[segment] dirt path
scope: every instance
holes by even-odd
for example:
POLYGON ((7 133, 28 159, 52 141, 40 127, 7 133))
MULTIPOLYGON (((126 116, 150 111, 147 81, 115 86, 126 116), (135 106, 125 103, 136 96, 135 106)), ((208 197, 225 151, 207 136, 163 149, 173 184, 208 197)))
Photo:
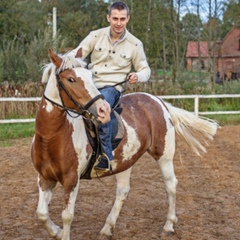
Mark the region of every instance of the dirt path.
MULTIPOLYGON (((214 141, 210 145, 207 152, 202 159, 194 156, 183 142, 179 141, 175 157, 175 171, 179 182, 177 194, 177 213, 179 220, 175 228, 177 234, 166 239, 173 240, 236 240, 240 239, 240 126, 226 126, 218 131, 214 141)), ((37 220, 35 214, 38 198, 38 191, 36 181, 37 175, 31 163, 30 154, 30 147, 31 139, 14 140, 14 146, 1 148, 0 163, 0 240, 27 240, 32 239, 37 240, 50 239, 46 231, 37 220)), ((144 155, 134 167, 131 180, 131 191, 118 220, 114 233, 113 240, 153 240, 160 239, 160 232, 165 222, 167 210, 167 199, 162 179, 154 161, 149 159, 148 155, 144 155)), ((95 240, 113 203, 115 195, 115 177, 110 177, 102 180, 85 180, 81 182, 80 190, 75 209, 75 218, 73 222, 71 235, 73 239, 95 240)), ((59 185, 50 207, 52 218, 57 224, 61 225, 62 191, 59 185)))

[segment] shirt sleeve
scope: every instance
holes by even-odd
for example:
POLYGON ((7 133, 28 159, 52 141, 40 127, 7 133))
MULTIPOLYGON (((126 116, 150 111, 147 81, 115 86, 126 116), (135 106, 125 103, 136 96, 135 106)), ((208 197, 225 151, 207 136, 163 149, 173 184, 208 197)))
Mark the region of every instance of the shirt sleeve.
POLYGON ((136 50, 132 61, 133 65, 134 68, 138 77, 138 81, 141 82, 145 82, 149 80, 151 74, 151 70, 148 64, 145 53, 143 48, 143 44, 141 43, 140 43, 137 48, 136 50))
POLYGON ((76 48, 69 53, 73 55, 74 56, 76 56, 80 48, 81 50, 82 48, 81 52, 81 55, 83 56, 79 56, 83 59, 86 59, 92 51, 94 47, 94 35, 91 31, 88 36, 81 41, 77 48, 76 48))

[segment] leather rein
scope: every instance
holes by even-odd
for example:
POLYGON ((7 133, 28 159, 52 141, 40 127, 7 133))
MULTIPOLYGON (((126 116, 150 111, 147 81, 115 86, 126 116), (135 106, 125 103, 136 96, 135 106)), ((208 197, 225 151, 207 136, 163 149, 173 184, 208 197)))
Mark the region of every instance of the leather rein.
POLYGON ((77 118, 78 116, 82 116, 87 119, 89 119, 93 122, 97 123, 98 124, 102 122, 100 121, 99 121, 97 116, 92 113, 88 110, 94 102, 95 102, 99 99, 105 99, 103 95, 101 94, 98 95, 91 99, 86 105, 82 107, 71 95, 63 83, 59 76, 62 71, 58 73, 56 70, 56 77, 59 89, 59 93, 62 103, 62 105, 48 98, 45 94, 43 95, 45 99, 63 109, 67 112, 67 114, 73 118, 77 118), (61 91, 62 89, 66 94, 68 97, 80 111, 80 112, 76 110, 66 107, 62 98, 61 91), (72 114, 71 113, 77 114, 74 117, 72 114))

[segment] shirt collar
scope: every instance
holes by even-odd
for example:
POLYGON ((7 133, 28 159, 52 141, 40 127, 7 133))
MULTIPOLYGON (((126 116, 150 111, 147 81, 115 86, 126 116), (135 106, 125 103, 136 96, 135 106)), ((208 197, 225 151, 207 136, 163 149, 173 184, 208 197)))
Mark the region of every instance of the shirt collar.
MULTIPOLYGON (((119 42, 125 37, 126 33, 126 28, 123 33, 117 41, 113 42, 113 45, 115 45, 119 42)), ((111 30, 109 30, 110 34, 109 32, 110 38, 112 37, 111 30)))

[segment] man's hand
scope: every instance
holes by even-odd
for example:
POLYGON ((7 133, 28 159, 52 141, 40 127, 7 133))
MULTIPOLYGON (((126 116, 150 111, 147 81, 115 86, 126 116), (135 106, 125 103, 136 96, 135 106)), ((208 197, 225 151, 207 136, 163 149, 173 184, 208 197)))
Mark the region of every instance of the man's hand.
POLYGON ((137 82, 138 81, 138 77, 136 73, 129 73, 127 78, 130 84, 131 83, 132 84, 137 82))

